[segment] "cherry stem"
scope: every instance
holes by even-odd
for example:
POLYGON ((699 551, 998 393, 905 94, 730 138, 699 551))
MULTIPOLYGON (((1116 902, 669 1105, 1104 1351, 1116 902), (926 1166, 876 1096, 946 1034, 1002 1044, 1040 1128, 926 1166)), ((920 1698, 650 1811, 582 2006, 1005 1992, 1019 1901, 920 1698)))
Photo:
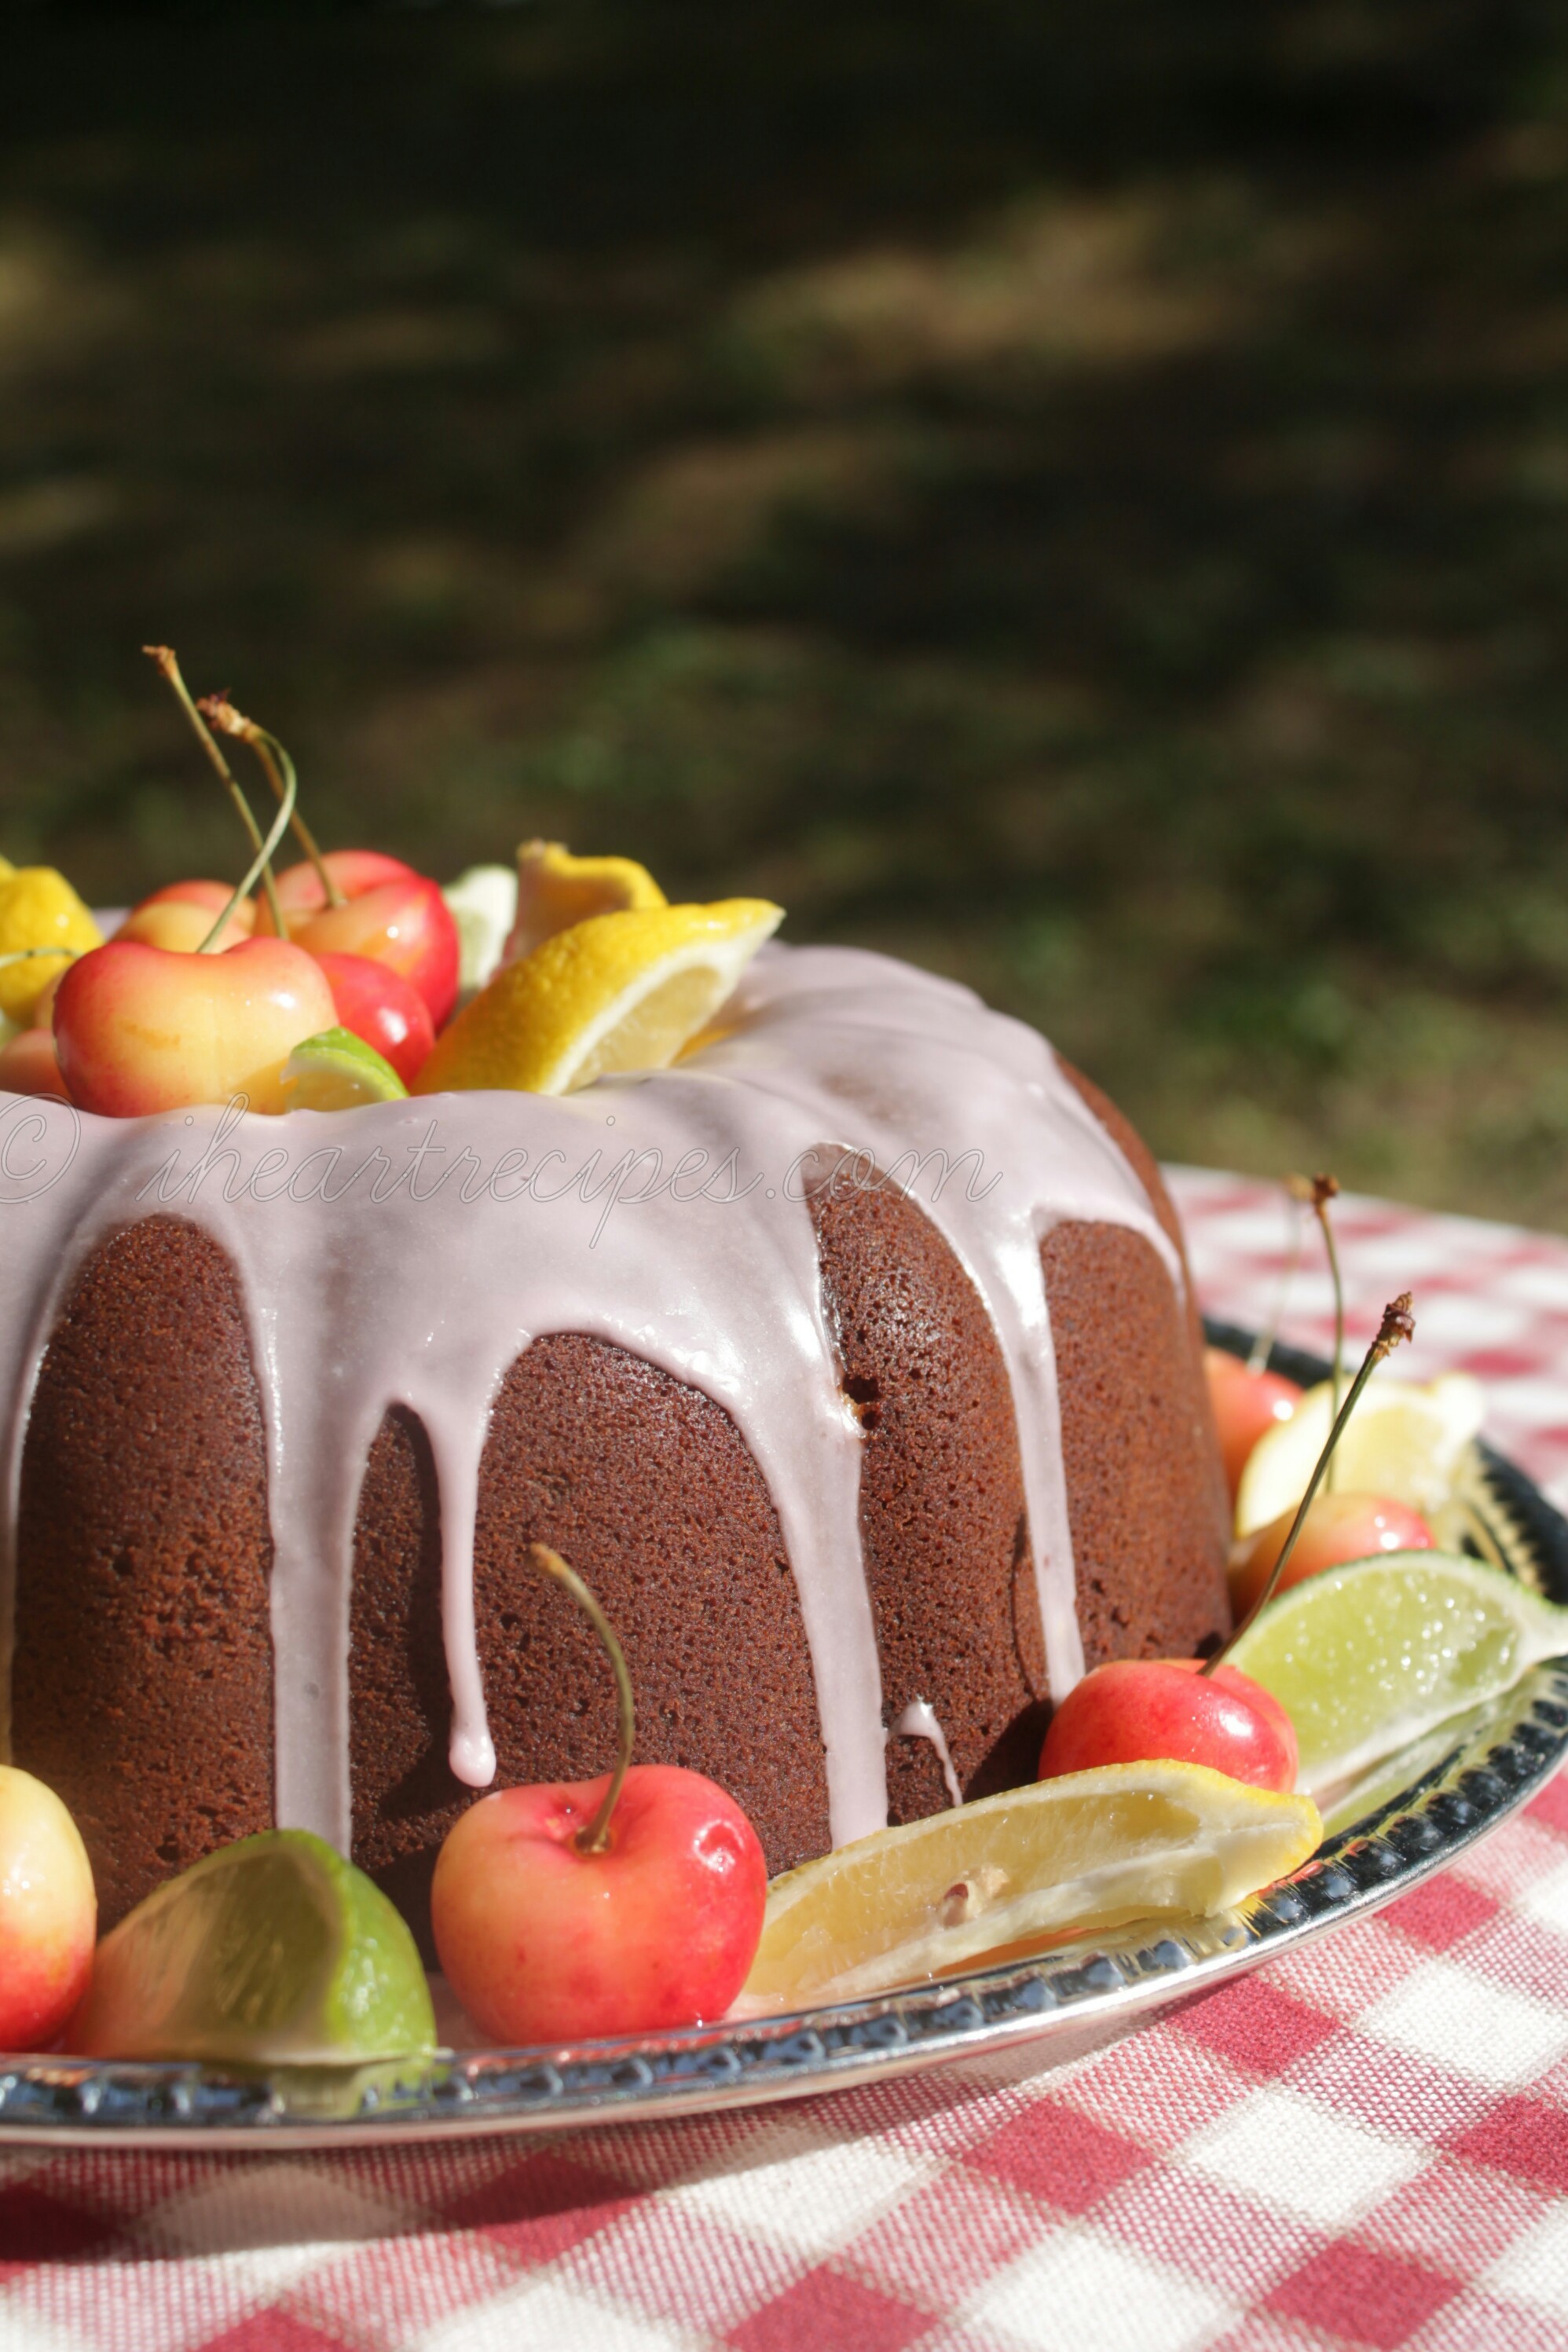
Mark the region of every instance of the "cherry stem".
MULTIPOLYGON (((1333 1412, 1336 1421, 1340 1412, 1343 1386, 1344 1315, 1343 1286, 1335 1240, 1327 1204, 1339 1194, 1339 1183, 1331 1174, 1321 1173, 1311 1178, 1292 1177, 1289 1186, 1294 1197, 1311 1208, 1322 1233, 1334 1298, 1334 1343, 1331 1373, 1333 1412)), ((1327 1475, 1327 1491, 1332 1491, 1336 1483, 1336 1467, 1331 1456, 1327 1475)))
MULTIPOLYGON (((281 802, 290 784, 297 793, 297 781, 290 755, 277 738, 238 711, 223 695, 203 698, 197 709, 213 726, 247 742, 257 757, 277 798, 281 802)), ((348 902, 331 877, 317 842, 296 807, 291 821, 293 833, 316 873, 329 908, 341 908, 348 902)))
POLYGON ((1228 1639, 1200 1668, 1202 1675, 1211 1675, 1272 1599, 1300 1534, 1319 1486, 1355 1406, 1374 1369, 1398 1343, 1413 1339, 1415 1325, 1411 1311, 1411 1293, 1405 1292, 1385 1307, 1380 1327, 1336 1415, 1293 1521, 1262 1591, 1228 1639))
MULTIPOLYGON (((258 846, 256 858, 198 948, 197 953, 215 952, 217 940, 231 918, 262 875, 270 875, 269 862, 289 825, 293 808, 295 789, 294 780, 290 777, 285 796, 268 836, 258 846)), ((286 941, 287 936, 279 922, 279 938, 286 941)))
POLYGON ((552 1548, 536 1541, 529 1545, 526 1556, 530 1565, 563 1586, 590 1620, 607 1654, 616 1684, 618 1712, 617 1756, 607 1790, 591 1822, 577 1833, 574 1843, 578 1851, 584 1853, 603 1853, 609 1844, 609 1823, 631 1763, 635 1741, 635 1709, 631 1680, 622 1646, 599 1601, 577 1571, 552 1548))
MULTIPOLYGON (((184 680, 174 648, 163 646, 146 646, 142 650, 153 660, 174 693, 205 753, 224 784, 246 828, 254 849, 259 851, 263 837, 240 788, 184 680)), ((286 936, 269 865, 262 866, 261 872, 268 906, 278 937, 286 936)))
POLYGON ((1291 1238, 1289 1253, 1268 1319, 1258 1335, 1247 1359, 1247 1370, 1254 1376, 1267 1370, 1300 1263, 1303 1242, 1302 1203, 1287 1185, 1286 1195, 1291 1213, 1291 1238))

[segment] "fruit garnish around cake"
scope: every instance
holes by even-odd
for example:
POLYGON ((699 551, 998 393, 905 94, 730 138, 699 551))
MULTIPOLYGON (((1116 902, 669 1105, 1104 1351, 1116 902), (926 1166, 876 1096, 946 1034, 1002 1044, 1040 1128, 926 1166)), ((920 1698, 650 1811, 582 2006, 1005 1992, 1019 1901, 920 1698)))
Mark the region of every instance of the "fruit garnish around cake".
POLYGON ((614 1072, 658 1070, 671 1065, 734 990, 747 964, 783 920, 783 909, 765 900, 740 898, 702 905, 677 905, 593 916, 546 940, 521 961, 505 966, 441 1036, 416 1084, 417 1094, 489 1087, 563 1095, 614 1072))
POLYGON ((1159 1761, 1110 1765, 998 1794, 860 1840, 778 1878, 770 1886, 763 1937, 742 1997, 746 2010, 856 1999, 1058 1937, 1094 1935, 1144 1918, 1211 1916, 1297 1867, 1314 1852, 1321 1831, 1310 1799, 1252 1787, 1197 1764, 1159 1761))
POLYGON ((145 1897, 101 1942, 93 1964, 91 1986, 66 2037, 73 2053, 89 2057, 191 2060, 234 2065, 336 2065, 423 2054, 435 2047, 436 2027, 428 1987, 410 1931, 389 1900, 365 1875, 310 1832, 279 1829, 218 1849, 145 1897))
POLYGON ((221 953, 185 954, 128 940, 112 941, 75 962, 59 985, 53 1028, 62 1072, 72 1101, 81 1109, 111 1116, 132 1116, 245 1097, 253 1110, 276 1114, 289 1108, 281 1082, 284 1065, 296 1045, 337 1024, 331 991, 319 964, 303 950, 273 937, 248 939, 221 953))
POLYGON ((1054 1713, 1043 1744, 1039 1774, 1046 1780, 1103 1766, 1158 1759, 1205 1765, 1254 1786, 1280 1791, 1295 1789, 1298 1771, 1297 1738, 1288 1712, 1269 1693, 1230 1664, 1221 1664, 1211 1676, 1201 1673, 1201 1660, 1125 1660, 1102 1664, 1078 1683, 1054 1713))
POLYGON ((454 882, 443 886, 442 896, 457 925, 459 947, 459 1003, 466 1003, 483 987, 500 965, 516 917, 519 893, 517 871, 499 864, 485 864, 466 869, 454 882))
POLYGON ((674 1765, 632 1765, 636 1718, 629 1671, 615 1633, 587 1585, 558 1553, 539 1543, 529 1546, 530 1564, 567 1589, 594 1625, 611 1662, 617 1690, 617 1753, 614 1770, 595 1781, 510 1787, 484 1796, 458 1819, 437 1858, 431 1919, 443 1970, 466 2011, 484 2033, 503 2043, 567 2042, 612 2034, 660 2031, 723 2016, 739 1990, 758 1944, 766 1891, 765 1862, 753 1827, 733 1798, 707 1777, 674 1765))
POLYGON ((372 1102, 407 1098, 407 1089, 395 1067, 362 1038, 341 1025, 313 1035, 293 1049, 283 1067, 280 1085, 289 1108, 331 1111, 352 1109, 372 1102))
POLYGON ((1325 1805, 1337 1789, 1450 1719, 1508 1692, 1534 1664, 1568 1654, 1568 1610, 1552 1603, 1504 1572, 1468 1557, 1419 1549, 1331 1568, 1277 1598, 1237 1639, 1230 1659, 1288 1709, 1300 1743, 1299 1781, 1325 1805))
POLYGON ((43 2049, 52 2043, 83 1995, 92 1966, 97 1911, 93 1877, 85 1847, 70 1814, 56 1794, 32 1775, 11 1766, 0 1766, 0 2050, 17 2052, 43 2049))
POLYGON ((574 856, 564 844, 534 838, 519 845, 515 909, 501 959, 506 964, 522 960, 548 939, 597 915, 658 908, 668 904, 665 893, 647 869, 635 860, 615 856, 574 856))
POLYGON ((71 959, 100 946, 103 937, 92 916, 66 878, 54 868, 38 866, 13 869, 0 880, 0 1013, 22 1030, 33 1025, 41 996, 71 959))
POLYGON ((1233 1506, 1248 1460, 1263 1434, 1292 1417, 1303 1392, 1300 1386, 1279 1373, 1258 1367, 1226 1349, 1211 1347, 1205 1349, 1205 1370, 1227 1484, 1233 1506))
MULTIPOLYGON (((1450 1372, 1425 1383, 1380 1380, 1363 1396, 1340 1441, 1336 1492, 1385 1497, 1420 1514, 1429 1526, 1458 1491, 1484 1414, 1481 1385, 1468 1373, 1450 1372)), ((1291 1419, 1261 1437, 1245 1470, 1237 1499, 1237 1537, 1254 1538, 1297 1505, 1334 1419, 1332 1382, 1325 1381, 1307 1391, 1291 1419)))
MULTIPOLYGON (((1431 1528, 1420 1514, 1401 1502, 1375 1494, 1344 1491, 1316 1496, 1276 1589, 1282 1591, 1331 1567, 1379 1554, 1431 1549, 1436 1541, 1431 1528)), ((1238 1621, 1252 1609, 1269 1580, 1297 1517, 1294 1505, 1239 1549, 1228 1573, 1233 1610, 1238 1621)))

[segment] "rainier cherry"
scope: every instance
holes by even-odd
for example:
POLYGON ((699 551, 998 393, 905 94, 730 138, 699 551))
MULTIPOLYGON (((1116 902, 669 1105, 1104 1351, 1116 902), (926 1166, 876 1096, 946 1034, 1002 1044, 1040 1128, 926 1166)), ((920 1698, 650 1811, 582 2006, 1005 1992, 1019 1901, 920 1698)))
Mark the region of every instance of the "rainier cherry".
POLYGON ((442 1968, 469 2018, 496 2042, 562 2043, 615 2034, 663 2030, 722 2016, 742 1988, 760 1939, 766 1894, 766 1866, 755 1832, 739 1805, 718 1785, 693 1771, 671 1766, 629 1767, 635 1728, 630 1682, 619 1644, 592 1594, 560 1556, 535 1543, 530 1562, 564 1584, 593 1621, 611 1656, 619 1695, 619 1756, 614 1772, 590 1783, 514 1787, 482 1797, 458 1821, 438 1855, 432 1893, 432 1920, 442 1968))
POLYGON ((321 952, 316 959, 331 987, 338 1024, 366 1042, 390 1064, 405 1086, 410 1086, 434 1045, 435 1033, 429 1008, 413 983, 387 964, 364 956, 331 951, 321 952))
MULTIPOLYGON (((1298 1744, 1289 1717, 1270 1694, 1223 1661, 1237 1634, 1210 1660, 1121 1661, 1102 1666, 1079 1683, 1058 1708, 1047 1731, 1041 1756, 1042 1778, 1109 1764, 1167 1759, 1204 1765, 1260 1786, 1289 1790, 1294 1784, 1298 1744)), ((1373 1369, 1394 1347, 1415 1332, 1408 1293, 1385 1308, 1380 1328, 1341 1406, 1289 1531, 1237 1633, 1242 1632, 1271 1597, 1286 1575, 1336 1445, 1373 1369)))
POLYGON ((46 1785, 16 1768, 0 1765, 0 2049, 15 2052, 40 2049, 54 2040, 87 1990, 93 1959, 97 1909, 91 1869, 77 1826, 60 1800, 46 1785))
POLYGON ((253 1111, 281 1112, 289 1108, 280 1083, 283 1066, 294 1046, 337 1022, 331 992, 325 974, 303 950, 274 938, 247 939, 221 954, 173 951, 130 939, 112 941, 79 958, 64 975, 55 999, 54 1033, 60 1067, 72 1102, 81 1109, 113 1116, 134 1116, 246 1096, 253 1111))
MULTIPOLYGON (((1436 1538, 1426 1521, 1411 1507, 1392 1498, 1369 1493, 1338 1492, 1315 1496, 1276 1589, 1281 1591, 1332 1567, 1385 1551, 1432 1549, 1436 1538)), ((1238 1618, 1248 1612, 1267 1584, 1298 1515, 1293 1507, 1258 1531, 1242 1558, 1231 1566, 1230 1580, 1233 1608, 1238 1618)))
POLYGON ((152 894, 133 908, 112 936, 116 940, 131 939, 172 951, 197 953, 211 937, 217 916, 224 915, 223 926, 213 940, 213 951, 221 951, 253 935, 256 908, 247 898, 233 906, 233 886, 200 881, 172 885, 152 894))
POLYGON ((1205 1677, 1198 1660, 1122 1660, 1100 1666, 1079 1681, 1054 1713, 1043 1747, 1038 1776, 1047 1778, 1115 1763, 1165 1759, 1205 1765, 1261 1788, 1288 1791, 1295 1786, 1298 1754, 1296 1733, 1283 1707, 1258 1684, 1227 1665, 1205 1677))
POLYGON ((58 1066, 54 1037, 50 1028, 38 1024, 15 1034, 0 1049, 0 1091, 20 1095, 66 1097, 66 1090, 58 1066))
POLYGON ((1253 1370, 1244 1360, 1212 1346, 1205 1350, 1205 1366, 1228 1487, 1234 1502, 1247 1458, 1259 1439, 1269 1427, 1292 1417, 1303 1392, 1300 1385, 1271 1370, 1253 1370))
MULTIPOLYGON (((459 945, 456 923, 437 883, 390 857, 368 851, 331 851, 321 861, 342 902, 327 905, 320 874, 310 863, 289 868, 278 877, 278 892, 289 938, 314 954, 345 952, 382 962, 410 982, 425 1000, 436 1028, 449 1017, 458 993, 459 945)), ((270 928, 265 906, 258 914, 258 930, 270 928)))

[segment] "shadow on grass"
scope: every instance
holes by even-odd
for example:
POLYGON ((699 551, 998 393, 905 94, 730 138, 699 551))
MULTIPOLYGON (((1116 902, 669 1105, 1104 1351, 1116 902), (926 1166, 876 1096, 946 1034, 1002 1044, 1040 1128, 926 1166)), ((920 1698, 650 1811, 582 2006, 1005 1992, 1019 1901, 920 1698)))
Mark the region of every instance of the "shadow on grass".
POLYGON ((37 12, 12 34, 0 123, 0 846, 60 861, 93 896, 117 900, 192 866, 232 872, 238 845, 134 648, 170 638, 202 688, 225 684, 291 741, 319 831, 392 846, 446 873, 539 830, 644 856, 675 892, 770 891, 789 905, 792 935, 856 937, 961 972, 1089 1063, 1167 1152, 1261 1168, 1331 1161, 1347 1180, 1568 1226, 1568 982, 1563 656, 1568 455, 1568 53, 1550 11, 1474 5, 1067 7, 967 6, 365 12, 37 12))

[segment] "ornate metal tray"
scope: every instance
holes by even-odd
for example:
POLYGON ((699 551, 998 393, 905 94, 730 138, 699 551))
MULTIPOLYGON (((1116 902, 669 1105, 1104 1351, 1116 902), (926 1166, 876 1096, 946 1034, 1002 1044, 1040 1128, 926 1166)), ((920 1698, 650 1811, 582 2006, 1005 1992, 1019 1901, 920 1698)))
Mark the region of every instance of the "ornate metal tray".
MULTIPOLYGON (((1163 2006, 1186 2000, 1300 1942, 1370 1912, 1449 1863, 1529 1799, 1568 1753, 1568 1658, 1538 1667, 1510 1694, 1387 1764, 1329 1820, 1330 1834, 1309 1864, 1229 1912, 1204 1923, 1160 1924, 899 1993, 776 2018, 561 2049, 458 2051, 410 2064, 242 2074, 193 2064, 91 2063, 54 2056, 0 2061, 0 2142, 63 2146, 192 2146, 231 2150, 363 2146, 489 2132, 539 2132, 803 2097, 946 2064, 972 2081, 1040 2072, 1116 2038, 1163 2006)), ((1481 1445, 1476 1473, 1489 1546, 1510 1570, 1557 1600, 1568 1602, 1568 1524, 1517 1467, 1481 1445)), ((1275 1366, 1305 1381, 1324 1377, 1321 1360, 1276 1348, 1275 1366)), ((1251 1335, 1211 1325, 1212 1340, 1243 1352, 1251 1335)))

